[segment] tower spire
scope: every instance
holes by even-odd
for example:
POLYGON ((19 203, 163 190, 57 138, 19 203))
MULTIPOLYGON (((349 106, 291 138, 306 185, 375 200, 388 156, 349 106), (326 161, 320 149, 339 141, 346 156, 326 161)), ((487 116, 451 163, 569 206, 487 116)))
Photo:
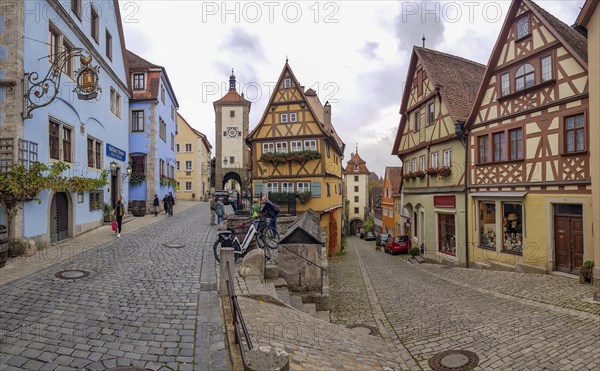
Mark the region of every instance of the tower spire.
POLYGON ((358 154, 358 141, 356 144, 356 152, 354 153, 358 154))
POLYGON ((425 47, 425 43, 426 39, 424 34, 423 33, 422 40, 422 45, 424 49, 425 47))
POLYGON ((229 89, 232 90, 236 90, 236 78, 234 74, 234 70, 232 67, 232 73, 229 80, 229 85, 230 83, 229 89))

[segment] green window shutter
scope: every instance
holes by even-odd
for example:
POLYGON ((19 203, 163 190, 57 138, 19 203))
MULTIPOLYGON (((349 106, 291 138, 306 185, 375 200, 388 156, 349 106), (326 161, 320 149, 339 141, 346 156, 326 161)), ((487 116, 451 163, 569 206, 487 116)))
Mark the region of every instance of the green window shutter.
POLYGON ((317 182, 311 182, 311 197, 316 198, 320 198, 321 196, 321 183, 317 182))
POLYGON ((255 191, 254 192, 255 196, 261 196, 261 195, 263 188, 263 183, 261 182, 256 182, 254 186, 255 187, 255 191))

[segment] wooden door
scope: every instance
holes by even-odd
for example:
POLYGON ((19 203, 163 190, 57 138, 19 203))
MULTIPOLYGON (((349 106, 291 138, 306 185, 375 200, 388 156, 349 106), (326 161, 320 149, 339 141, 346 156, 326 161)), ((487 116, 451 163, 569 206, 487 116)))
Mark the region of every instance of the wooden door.
POLYGON ((579 274, 579 269, 583 263, 584 244, 583 235, 583 221, 581 216, 563 216, 555 215, 554 221, 555 231, 555 254, 556 270, 568 273, 579 274))

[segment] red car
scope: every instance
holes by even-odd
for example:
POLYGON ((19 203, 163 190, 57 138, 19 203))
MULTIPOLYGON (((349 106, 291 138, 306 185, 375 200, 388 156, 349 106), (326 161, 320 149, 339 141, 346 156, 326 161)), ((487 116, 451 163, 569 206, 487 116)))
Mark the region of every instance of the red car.
POLYGON ((409 237, 405 235, 401 236, 395 236, 386 243, 384 247, 384 251, 393 254, 402 252, 407 253, 411 247, 411 243, 409 237))

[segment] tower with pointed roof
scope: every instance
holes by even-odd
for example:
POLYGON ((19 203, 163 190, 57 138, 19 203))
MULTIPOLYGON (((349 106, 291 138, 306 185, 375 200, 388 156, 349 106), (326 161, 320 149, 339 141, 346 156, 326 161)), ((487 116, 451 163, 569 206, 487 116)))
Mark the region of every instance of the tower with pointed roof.
POLYGON ((345 184, 345 194, 348 201, 348 216, 347 225, 349 234, 354 235, 358 233, 362 227, 365 220, 365 215, 368 209, 369 201, 368 199, 369 195, 368 186, 370 172, 367 167, 365 162, 360 156, 358 152, 358 142, 355 153, 351 153, 351 159, 347 162, 344 174, 345 184))
POLYGON ((323 105, 313 89, 304 90, 296 78, 288 62, 286 62, 261 119, 249 135, 247 141, 252 153, 252 173, 253 191, 256 196, 268 195, 281 206, 283 212, 301 212, 311 209, 320 215, 321 227, 326 231, 329 257, 341 249, 342 206, 342 160, 345 146, 332 125, 330 104, 323 105))
POLYGON ((221 98, 213 103, 215 114, 215 171, 214 184, 216 190, 228 189, 239 191, 241 195, 250 190, 250 175, 248 171, 249 152, 246 146, 245 141, 249 131, 249 115, 252 103, 237 92, 237 84, 233 68, 229 79, 229 91, 221 98), (231 180, 236 182, 229 182, 231 180))

